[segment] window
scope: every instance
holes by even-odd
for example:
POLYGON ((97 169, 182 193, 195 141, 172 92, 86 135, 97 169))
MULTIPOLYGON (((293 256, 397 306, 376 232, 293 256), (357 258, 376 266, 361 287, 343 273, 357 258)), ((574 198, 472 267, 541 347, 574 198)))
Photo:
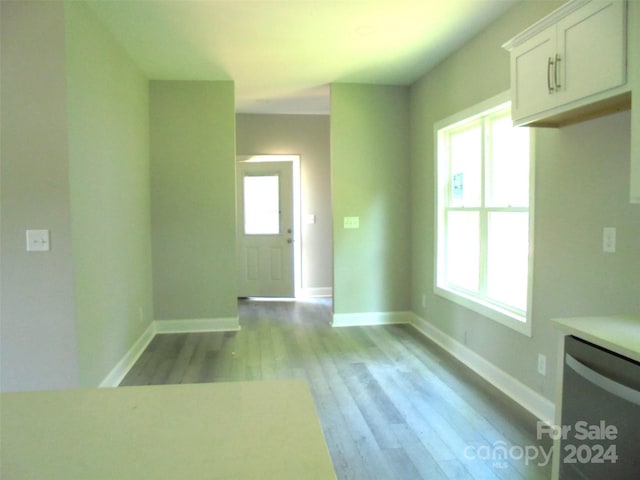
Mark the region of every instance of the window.
POLYGON ((533 190, 532 148, 531 131, 527 128, 512 126, 508 97, 505 93, 436 124, 437 158, 437 243, 436 293, 528 335, 532 333, 528 316, 531 279, 532 225, 531 194, 533 190))

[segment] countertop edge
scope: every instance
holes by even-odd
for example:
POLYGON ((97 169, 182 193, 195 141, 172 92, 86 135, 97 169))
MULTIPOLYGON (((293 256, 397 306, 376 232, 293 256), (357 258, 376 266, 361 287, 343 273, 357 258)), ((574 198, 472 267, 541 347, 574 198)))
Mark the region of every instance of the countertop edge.
POLYGON ((556 318, 552 319, 552 323, 558 329, 636 361, 640 363, 640 315, 615 315, 613 316, 575 317, 556 318))

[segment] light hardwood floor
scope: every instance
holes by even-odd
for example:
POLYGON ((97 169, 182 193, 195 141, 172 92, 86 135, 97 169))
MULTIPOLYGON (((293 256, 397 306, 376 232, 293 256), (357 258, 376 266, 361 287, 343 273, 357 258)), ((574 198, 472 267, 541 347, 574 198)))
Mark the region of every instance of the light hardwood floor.
POLYGON ((535 440, 536 419, 523 409, 407 325, 336 328, 330 327, 331 305, 328 300, 304 302, 261 302, 245 300, 239 302, 241 331, 222 333, 163 334, 155 337, 120 386, 159 384, 238 381, 302 377, 308 381, 338 478, 375 480, 406 479, 550 479, 550 464, 540 468, 541 457, 528 462, 516 459, 524 449, 548 452, 552 445, 535 440), (511 452, 503 459, 491 457, 505 451, 511 452))

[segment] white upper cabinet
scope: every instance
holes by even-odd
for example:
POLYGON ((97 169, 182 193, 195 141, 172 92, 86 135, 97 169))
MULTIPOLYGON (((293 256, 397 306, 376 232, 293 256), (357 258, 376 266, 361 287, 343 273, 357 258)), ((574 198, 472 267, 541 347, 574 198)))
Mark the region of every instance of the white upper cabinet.
POLYGON ((619 0, 606 2, 592 1, 557 23, 557 46, 558 52, 555 63, 555 69, 558 74, 556 89, 557 94, 565 102, 573 101, 626 84, 626 37, 625 4, 619 0))
POLYGON ((556 44, 556 30, 555 26, 546 29, 537 35, 528 39, 513 49, 511 55, 511 77, 512 117, 516 120, 540 112, 546 111, 556 106, 556 96, 554 95, 553 78, 556 72, 555 68, 556 44))
POLYGON ((630 107, 629 88, 627 84, 627 61, 626 2, 619 0, 572 0, 511 40, 503 46, 511 52, 511 79, 512 113, 515 125, 557 126, 606 111, 630 107))

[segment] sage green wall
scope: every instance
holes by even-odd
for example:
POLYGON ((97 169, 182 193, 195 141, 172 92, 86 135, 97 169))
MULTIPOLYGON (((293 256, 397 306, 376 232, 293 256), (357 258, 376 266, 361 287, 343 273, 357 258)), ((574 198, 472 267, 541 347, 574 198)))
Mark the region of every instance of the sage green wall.
POLYGON ((0 50, 1 119, 0 140, 1 177, 0 186, 1 223, 0 236, 1 253, 0 284, 0 387, 3 391, 72 388, 78 386, 78 365, 74 308, 67 147, 64 4, 60 2, 17 2, 1 1, 0 6, 1 35, 0 50), (51 252, 26 253, 24 232, 28 229, 50 229, 51 252))
POLYGON ((161 320, 204 319, 237 317, 235 227, 235 132, 234 87, 231 81, 208 82, 204 81, 151 81, 150 86, 151 210, 153 269, 153 289, 155 318, 161 320))
POLYGON ((69 132, 69 168, 76 311, 81 386, 97 386, 125 354, 148 326, 152 319, 150 214, 148 131, 148 82, 146 78, 83 2, 66 2, 67 41, 67 77, 69 132))
POLYGON ((326 115, 286 115, 240 114, 237 117, 237 150, 239 155, 248 154, 299 154, 301 166, 301 215, 316 214, 316 224, 307 224, 301 221, 302 279, 302 288, 313 293, 314 289, 328 289, 332 287, 333 277, 330 157, 330 117, 326 115))
POLYGON ((345 84, 333 84, 331 91, 331 133, 334 252, 334 313, 394 312, 408 310, 410 306, 410 262, 409 146, 409 88, 403 87, 345 84), (343 229, 344 216, 359 216, 360 229, 343 229))
POLYGON ((492 363, 550 400, 554 399, 557 335, 549 320, 554 317, 640 312, 638 289, 640 282, 640 208, 628 203, 629 147, 630 131, 628 111, 559 129, 536 129, 536 167, 533 314, 533 337, 527 337, 433 294, 434 264, 434 123, 509 88, 509 54, 501 48, 501 44, 557 7, 559 2, 523 2, 515 6, 471 42, 422 78, 411 88, 412 154, 411 166, 412 204, 412 302, 414 312, 450 336, 462 343, 492 363), (614 225, 618 230, 618 251, 614 255, 602 253, 602 228, 614 225), (536 370, 538 352, 547 355, 547 376, 540 376, 536 370), (421 307, 422 294, 427 298, 426 308, 421 307))
MULTIPOLYGON (((640 98, 640 2, 636 1, 628 3, 629 24, 628 28, 629 32, 629 46, 631 50, 628 61, 628 67, 631 75, 630 79, 632 87, 632 98, 636 99, 640 98)), ((633 173, 636 180, 634 190, 629 193, 633 196, 636 202, 640 202, 640 108, 637 108, 637 99, 636 102, 636 108, 632 108, 632 129, 636 133, 632 138, 631 152, 634 160, 633 167, 633 173)))

